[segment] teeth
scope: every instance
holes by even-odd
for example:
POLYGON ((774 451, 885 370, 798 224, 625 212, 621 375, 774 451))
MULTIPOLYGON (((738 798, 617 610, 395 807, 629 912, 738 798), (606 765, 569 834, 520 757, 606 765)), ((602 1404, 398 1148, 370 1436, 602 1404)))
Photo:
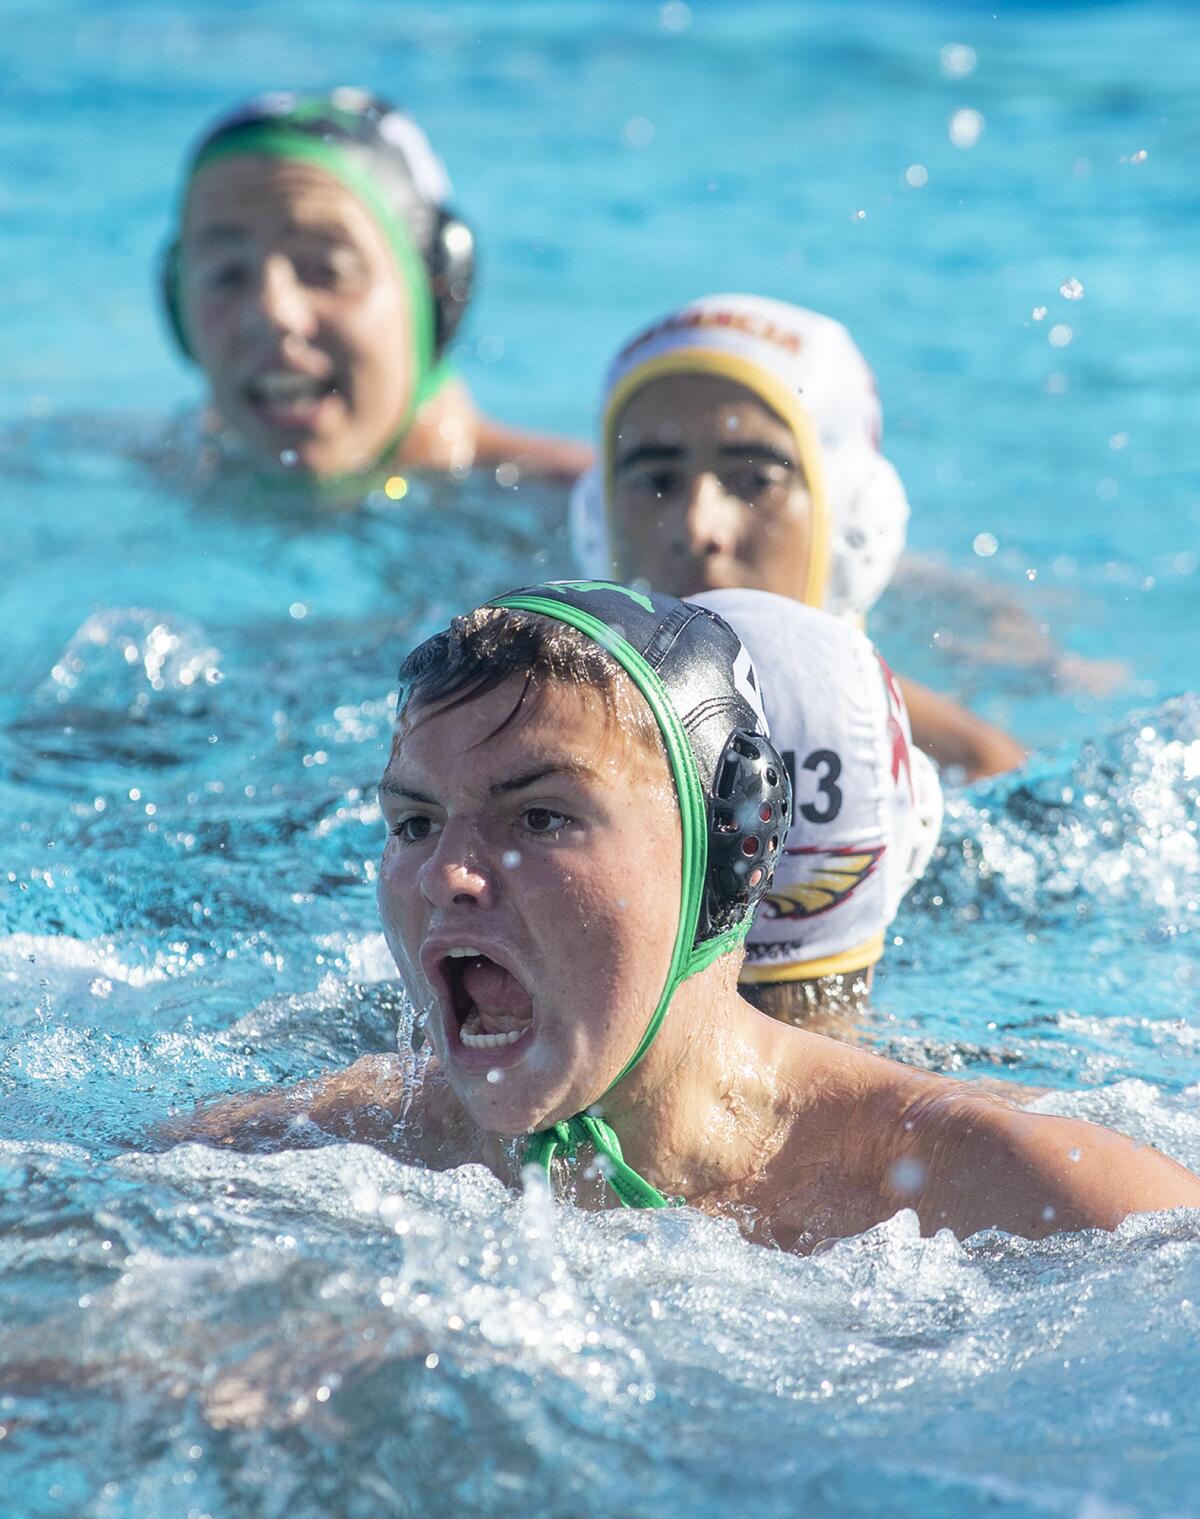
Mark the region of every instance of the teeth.
POLYGON ((326 383, 313 377, 287 372, 269 372, 258 376, 254 383, 257 390, 268 400, 289 400, 301 397, 308 398, 323 394, 327 388, 326 383))
POLYGON ((496 1048, 512 1044, 522 1037, 525 1029, 519 1029, 497 1034, 475 1033, 464 1027, 459 1030, 462 1043, 468 1048, 496 1048))
POLYGON ((447 951, 447 958, 455 959, 460 958, 475 958, 481 956, 481 952, 474 948, 462 947, 457 948, 453 948, 447 951))

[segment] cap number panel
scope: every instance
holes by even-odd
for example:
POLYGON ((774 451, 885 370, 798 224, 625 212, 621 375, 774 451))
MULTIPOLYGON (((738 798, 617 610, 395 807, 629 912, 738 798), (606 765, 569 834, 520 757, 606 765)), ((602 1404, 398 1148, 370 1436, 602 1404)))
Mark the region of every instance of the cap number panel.
POLYGON ((841 812, 843 801, 843 791, 837 784, 842 772, 842 761, 837 753, 828 749, 817 749, 806 756, 799 769, 816 775, 817 798, 800 804, 798 796, 809 787, 801 784, 798 776, 795 750, 784 751, 782 756, 792 782, 796 799, 795 812, 809 822, 815 824, 825 824, 833 822, 841 812))

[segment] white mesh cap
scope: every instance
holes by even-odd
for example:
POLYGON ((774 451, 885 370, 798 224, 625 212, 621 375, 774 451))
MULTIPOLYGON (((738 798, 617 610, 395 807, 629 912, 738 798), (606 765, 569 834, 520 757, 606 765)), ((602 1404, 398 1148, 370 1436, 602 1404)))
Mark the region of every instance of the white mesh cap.
MULTIPOLYGON (((739 293, 703 297, 650 326, 628 343, 610 367, 604 388, 602 454, 610 446, 609 425, 614 407, 637 387, 640 374, 652 379, 657 360, 694 352, 698 370, 718 367, 724 358, 741 362, 740 380, 753 386, 754 370, 764 377, 764 385, 784 388, 811 430, 818 457, 808 463, 815 508, 827 517, 828 567, 819 603, 833 614, 862 619, 889 582, 904 546, 909 510, 903 487, 894 469, 879 452, 883 418, 872 372, 844 325, 825 315, 783 302, 739 293)), ((603 460, 577 482, 570 504, 569 522, 572 545, 581 570, 590 576, 631 576, 637 567, 614 564, 607 522, 603 460)))

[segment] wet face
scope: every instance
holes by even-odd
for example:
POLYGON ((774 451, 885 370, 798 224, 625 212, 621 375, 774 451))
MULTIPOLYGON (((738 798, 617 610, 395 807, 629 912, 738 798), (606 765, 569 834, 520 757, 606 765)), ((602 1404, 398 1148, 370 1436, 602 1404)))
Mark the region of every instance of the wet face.
POLYGON ((408 296, 384 233, 362 203, 332 175, 304 163, 249 155, 215 161, 199 171, 188 196, 181 242, 183 319, 194 353, 209 378, 215 410, 266 469, 327 477, 368 467, 377 461, 405 417, 413 385, 408 296))
POLYGON ((657 588, 682 597, 710 589, 755 588, 803 599, 812 539, 812 503, 792 431, 781 418, 749 389, 722 377, 698 374, 662 376, 636 391, 617 417, 610 521, 620 576, 644 579, 657 588))
POLYGON ((417 1007, 430 1009, 429 1032, 451 1086, 474 1120, 494 1133, 517 1135, 573 1115, 597 1100, 617 1076, 645 1031, 668 974, 680 900, 680 832, 666 758, 621 735, 597 692, 553 685, 498 733, 520 696, 523 682, 516 678, 456 709, 418 708, 396 739, 379 792, 389 833, 379 877, 379 907, 389 945, 417 1007))

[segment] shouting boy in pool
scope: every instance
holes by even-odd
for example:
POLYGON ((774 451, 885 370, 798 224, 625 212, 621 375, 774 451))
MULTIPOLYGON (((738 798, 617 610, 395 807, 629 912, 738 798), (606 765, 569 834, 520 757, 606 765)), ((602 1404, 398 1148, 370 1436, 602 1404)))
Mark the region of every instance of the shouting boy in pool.
POLYGON ((195 1121, 191 1135, 225 1143, 298 1137, 311 1128, 375 1144, 437 1169, 478 1162, 514 1184, 524 1159, 565 1174, 580 1206, 686 1204, 735 1218, 749 1237, 796 1251, 865 1229, 909 1206, 927 1234, 946 1226, 962 1237, 989 1226, 1037 1238, 1060 1229, 1113 1228, 1131 1212, 1200 1205, 1200 1180, 1153 1149, 1089 1123, 1027 1114, 966 1087, 770 1019, 737 995, 744 939, 786 835, 791 802, 785 767, 767 737, 754 669, 736 633, 711 611, 670 598, 590 581, 535 586, 457 620, 405 660, 393 747, 379 790, 388 830, 378 887, 385 935, 435 1051, 420 1083, 400 1058, 376 1056, 284 1095, 230 1102, 195 1121))
POLYGON ((271 94, 236 109, 206 134, 187 166, 178 232, 167 253, 163 290, 170 326, 184 354, 202 367, 212 394, 197 468, 246 470, 309 487, 361 489, 393 469, 464 470, 476 464, 510 463, 522 472, 570 478, 587 462, 588 451, 575 443, 519 433, 482 417, 448 363, 448 350, 470 298, 474 266, 473 233, 452 207, 446 172, 413 118, 363 91, 343 88, 324 95, 271 94))

